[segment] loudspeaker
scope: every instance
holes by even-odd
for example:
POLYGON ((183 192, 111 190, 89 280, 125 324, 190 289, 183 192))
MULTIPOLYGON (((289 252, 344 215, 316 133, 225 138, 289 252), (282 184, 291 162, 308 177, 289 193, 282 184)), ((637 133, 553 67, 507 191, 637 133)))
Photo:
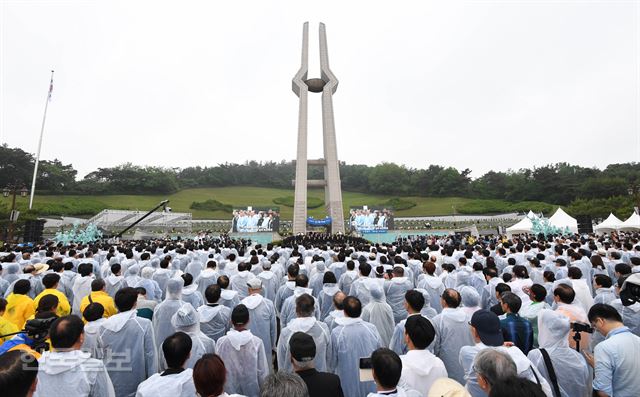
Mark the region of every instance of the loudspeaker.
POLYGON ((45 221, 46 220, 30 220, 25 223, 23 238, 24 242, 37 242, 42 241, 42 237, 45 221))
POLYGON ((578 232, 581 234, 589 233, 593 233, 593 224, 592 219, 590 215, 577 215, 576 218, 578 225, 578 232))

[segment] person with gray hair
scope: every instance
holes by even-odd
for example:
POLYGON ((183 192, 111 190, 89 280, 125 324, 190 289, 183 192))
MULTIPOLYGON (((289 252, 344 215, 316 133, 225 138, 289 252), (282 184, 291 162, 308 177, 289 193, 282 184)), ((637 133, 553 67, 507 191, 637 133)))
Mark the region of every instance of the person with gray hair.
POLYGON ((292 397, 309 397, 308 388, 300 376, 285 372, 279 371, 269 375, 263 382, 261 390, 260 397, 279 397, 283 396, 292 397))
POLYGON ((509 354, 503 352, 495 349, 487 348, 477 353, 473 365, 477 378, 478 384, 482 390, 488 394, 492 386, 504 379, 517 376, 517 368, 515 363, 509 354))

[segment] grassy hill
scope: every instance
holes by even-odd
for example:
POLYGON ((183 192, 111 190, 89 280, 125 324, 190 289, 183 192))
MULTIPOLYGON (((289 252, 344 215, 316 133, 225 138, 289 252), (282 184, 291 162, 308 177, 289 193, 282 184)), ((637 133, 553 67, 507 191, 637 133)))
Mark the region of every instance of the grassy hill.
MULTIPOLYGON (((109 195, 97 196, 35 195, 34 206, 42 214, 71 215, 83 214, 88 217, 104 209, 124 209, 145 211, 152 208, 165 198, 170 200, 169 206, 176 212, 192 212, 195 219, 230 219, 231 214, 223 211, 190 210, 191 202, 201 202, 211 199, 237 207, 256 206, 275 206, 273 199, 293 195, 293 190, 252 187, 224 187, 222 188, 209 188, 187 189, 168 196, 164 195, 109 195)), ((439 198, 427 197, 402 197, 402 199, 416 203, 414 207, 396 212, 396 217, 414 216, 451 215, 453 205, 458 213, 464 212, 465 207, 474 209, 473 213, 512 211, 514 206, 500 200, 479 200, 456 197, 439 198)), ((390 196, 350 192, 342 192, 345 212, 352 206, 368 205, 373 206, 379 205, 394 197, 390 196)), ((280 205, 282 219, 292 219, 293 208, 280 205)), ((309 216, 325 217, 324 206, 309 210, 309 216)), ((324 199, 324 191, 320 189, 309 189, 309 196, 324 199)), ((26 209, 28 198, 17 198, 17 205, 20 210, 26 209)), ((0 198, 0 205, 4 205, 5 209, 10 205, 10 198, 0 198)))

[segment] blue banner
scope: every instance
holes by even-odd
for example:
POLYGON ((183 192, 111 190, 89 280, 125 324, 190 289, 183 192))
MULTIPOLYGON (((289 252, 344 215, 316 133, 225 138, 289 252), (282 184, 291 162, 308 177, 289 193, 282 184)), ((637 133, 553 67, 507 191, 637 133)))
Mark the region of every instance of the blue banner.
POLYGON ((323 219, 316 219, 311 216, 307 218, 307 224, 308 224, 312 226, 326 226, 331 225, 332 219, 332 218, 328 216, 323 219))

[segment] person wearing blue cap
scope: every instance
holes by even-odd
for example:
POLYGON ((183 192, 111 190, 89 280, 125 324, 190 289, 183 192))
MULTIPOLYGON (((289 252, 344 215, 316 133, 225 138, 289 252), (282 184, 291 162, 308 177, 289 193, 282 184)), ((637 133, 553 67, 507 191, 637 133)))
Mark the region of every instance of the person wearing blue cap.
POLYGON ((524 355, 520 349, 514 346, 504 346, 504 340, 500 324, 500 319, 496 314, 488 310, 478 310, 473 315, 469 324, 475 345, 471 346, 465 346, 460 349, 459 360, 464 370, 464 378, 466 382, 466 388, 473 397, 486 397, 487 395, 479 386, 476 372, 473 365, 475 357, 480 351, 489 348, 497 349, 508 354, 516 364, 518 376, 529 380, 540 385, 542 389, 547 396, 552 397, 553 393, 549 384, 546 380, 534 366, 530 360, 524 355))

